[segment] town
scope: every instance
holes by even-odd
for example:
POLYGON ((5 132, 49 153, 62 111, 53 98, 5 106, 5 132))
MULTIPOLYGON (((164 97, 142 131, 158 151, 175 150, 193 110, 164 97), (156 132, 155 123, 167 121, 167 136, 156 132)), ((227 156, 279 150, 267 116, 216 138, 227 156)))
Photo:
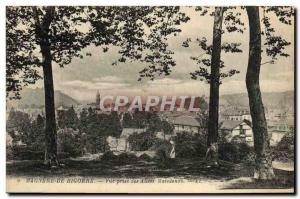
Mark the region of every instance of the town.
POLYGON ((295 7, 291 6, 83 6, 14 6, 6 6, 6 126, 6 176, 7 192, 35 192, 135 193, 295 193, 295 139, 296 135, 295 48, 295 7), (27 186, 23 177, 36 178, 70 179, 69 183, 53 186, 27 186), (81 179, 95 179, 87 185, 75 186, 70 184, 82 183, 81 179))
MULTIPOLYGON (((108 150, 116 152, 143 151, 148 151, 151 147, 150 145, 146 147, 136 146, 136 141, 131 141, 134 137, 141 137, 151 131, 154 135, 155 139, 166 140, 171 140, 179 134, 184 134, 188 136, 200 136, 204 146, 206 141, 207 127, 206 125, 208 104, 206 96, 198 97, 171 97, 169 101, 161 102, 168 98, 164 96, 161 101, 158 96, 151 96, 147 98, 142 98, 139 96, 132 98, 132 105, 139 101, 138 105, 131 106, 129 102, 129 98, 124 96, 116 97, 117 103, 109 103, 109 98, 114 99, 113 97, 101 96, 99 91, 97 91, 94 102, 84 104, 71 104, 67 105, 61 104, 56 110, 59 132, 59 139, 61 134, 72 137, 80 135, 80 140, 89 146, 81 146, 83 150, 75 155, 80 155, 104 152, 108 150), (88 129, 80 127, 80 120, 87 121, 83 117, 88 117, 88 114, 104 118, 96 121, 100 122, 95 124, 94 129, 88 129), (91 136, 94 143, 88 144, 89 136, 91 136), (108 119, 115 122, 107 124, 108 119), (159 111, 165 106, 165 111, 159 111), (91 145, 98 143, 95 147, 91 145), (93 139, 99 139, 98 141, 93 139)), ((252 148, 254 144, 250 112, 245 107, 231 106, 225 100, 221 100, 220 109, 220 138, 229 143, 234 142, 243 143, 252 148)), ((293 109, 292 105, 282 107, 279 109, 267 110, 268 129, 270 140, 270 144, 273 148, 286 136, 293 136, 294 130, 293 109)), ((9 118, 17 112, 21 112, 28 115, 28 119, 34 121, 38 117, 44 117, 43 108, 14 108, 12 107, 7 114, 8 120, 12 120, 16 118, 9 118), (14 114, 11 114, 12 110, 14 114)), ((27 145, 21 135, 22 133, 17 130, 8 123, 8 131, 12 131, 8 134, 7 141, 7 146, 27 145)), ((205 146, 202 152, 200 153, 205 153, 205 146)))

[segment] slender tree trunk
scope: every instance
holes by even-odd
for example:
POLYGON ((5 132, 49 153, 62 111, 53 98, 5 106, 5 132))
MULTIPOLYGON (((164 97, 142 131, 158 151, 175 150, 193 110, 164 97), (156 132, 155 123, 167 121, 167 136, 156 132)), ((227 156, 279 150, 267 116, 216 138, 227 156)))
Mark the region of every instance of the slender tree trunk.
POLYGON ((57 165, 58 164, 57 157, 57 142, 56 121, 55 114, 54 93, 53 79, 52 70, 52 62, 51 55, 50 46, 46 44, 47 45, 41 45, 41 49, 43 57, 43 67, 44 81, 45 103, 46 122, 45 135, 45 164, 53 165, 57 165))
POLYGON ((261 61, 261 33, 259 11, 259 7, 246 7, 247 12, 249 21, 250 40, 249 45, 249 56, 247 72, 246 77, 246 84, 248 93, 250 110, 251 115, 252 119, 254 139, 254 147, 256 155, 255 163, 256 163, 254 175, 254 178, 259 179, 271 179, 275 176, 272 167, 272 162, 268 158, 268 154, 269 144, 267 126, 261 94, 259 80, 261 61))
POLYGON ((46 124, 45 133, 45 156, 44 163, 50 166, 58 166, 57 151, 57 141, 56 122, 55 113, 54 94, 54 90, 52 68, 52 64, 51 45, 49 39, 49 28, 54 16, 55 7, 50 6, 46 8, 46 13, 41 20, 39 14, 37 7, 33 7, 33 10, 35 19, 36 37, 38 38, 40 46, 43 59, 42 63, 43 71, 44 82, 45 104, 46 124))
POLYGON ((211 72, 210 87, 209 110, 208 133, 207 141, 208 149, 215 164, 217 164, 218 158, 217 159, 218 153, 218 149, 217 145, 218 139, 218 125, 219 103, 219 82, 220 68, 221 46, 222 27, 223 11, 223 7, 215 7, 214 17, 213 38, 213 42, 211 62, 211 72))

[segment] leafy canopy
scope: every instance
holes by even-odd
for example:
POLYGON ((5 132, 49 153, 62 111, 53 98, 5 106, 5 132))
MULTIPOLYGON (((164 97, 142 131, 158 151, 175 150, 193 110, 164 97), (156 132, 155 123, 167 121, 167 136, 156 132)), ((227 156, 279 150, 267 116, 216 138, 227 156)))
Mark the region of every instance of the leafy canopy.
POLYGON ((63 67, 71 62, 74 57, 92 56, 89 52, 85 53, 81 50, 91 45, 102 47, 102 53, 108 52, 110 46, 115 46, 119 47, 119 53, 120 57, 113 63, 114 65, 128 60, 133 61, 140 61, 148 66, 140 72, 140 77, 147 77, 154 79, 155 75, 169 74, 175 62, 172 58, 173 51, 169 50, 167 40, 170 35, 175 36, 181 31, 178 26, 182 23, 188 22, 189 18, 185 14, 181 12, 179 6, 159 7, 143 7, 139 6, 131 7, 99 7, 95 6, 83 7, 64 6, 58 7, 31 7, 27 6, 19 7, 7 7, 6 27, 7 57, 6 77, 7 97, 20 99, 20 90, 29 84, 34 84, 37 80, 42 78, 37 69, 42 66, 42 56, 40 46, 43 42, 49 43, 51 51, 51 55, 52 61, 63 67))
MULTIPOLYGON (((276 34, 276 30, 272 25, 276 19, 280 22, 287 25, 292 25, 295 12, 294 7, 282 6, 272 6, 270 7, 260 7, 260 10, 263 14, 261 21, 262 25, 265 29, 261 32, 263 43, 262 55, 263 54, 272 59, 264 63, 261 63, 262 65, 267 63, 274 64, 279 57, 288 57, 289 55, 286 51, 286 47, 292 44, 283 37, 285 36, 276 34)), ((202 52, 197 56, 190 57, 200 67, 195 71, 190 73, 192 79, 203 81, 210 83, 211 79, 211 75, 208 68, 211 66, 211 61, 212 45, 205 36, 200 38, 187 38, 182 44, 182 46, 188 48, 192 43, 198 45, 202 52)), ((237 33, 244 34, 247 29, 243 16, 247 14, 245 11, 245 7, 231 6, 222 8, 224 9, 222 34, 237 33)), ((220 75, 216 80, 221 84, 223 79, 239 73, 234 66, 228 66, 222 59, 220 65, 221 70, 220 75), (228 70, 224 69, 228 68, 228 70)), ((223 53, 242 53, 241 47, 242 43, 238 42, 223 42, 221 48, 223 53)), ((195 7, 195 11, 199 13, 200 17, 205 15, 214 16, 214 7, 206 6, 201 7, 195 7)), ((150 71, 154 73, 156 71, 150 71)))

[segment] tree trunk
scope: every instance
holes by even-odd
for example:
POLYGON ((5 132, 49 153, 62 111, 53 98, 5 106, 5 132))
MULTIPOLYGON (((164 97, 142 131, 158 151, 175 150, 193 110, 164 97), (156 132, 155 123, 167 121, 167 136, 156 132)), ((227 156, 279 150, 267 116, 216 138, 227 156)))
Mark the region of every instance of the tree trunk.
POLYGON ((214 17, 213 38, 213 42, 211 62, 211 70, 210 87, 209 110, 208 133, 207 141, 208 149, 212 155, 211 155, 213 163, 217 164, 218 158, 217 159, 218 153, 218 149, 217 145, 218 139, 218 125, 219 103, 219 82, 220 68, 221 46, 222 27, 223 11, 223 7, 215 7, 214 17))
POLYGON ((57 155, 57 143, 56 120, 55 115, 54 92, 53 80, 52 69, 52 62, 51 55, 50 46, 46 44, 47 45, 41 45, 41 49, 43 57, 43 69, 44 81, 45 103, 46 124, 45 133, 45 164, 53 165, 57 165, 58 164, 57 155))
POLYGON ((52 68, 52 58, 49 37, 48 32, 49 34, 49 28, 54 16, 55 7, 49 6, 47 7, 46 12, 43 18, 42 23, 39 15, 38 8, 34 6, 33 9, 35 19, 36 37, 38 38, 41 51, 43 59, 42 62, 44 82, 45 104, 46 123, 45 134, 45 154, 44 163, 50 166, 58 166, 57 151, 57 141, 56 122, 55 113, 54 94, 54 90, 52 68))
POLYGON ((259 11, 259 7, 246 7, 247 12, 249 21, 250 40, 249 41, 249 56, 247 72, 246 77, 246 84, 248 93, 250 110, 252 121, 254 141, 254 149, 256 154, 255 163, 255 167, 254 178, 259 179, 270 179, 274 178, 274 174, 272 166, 272 163, 269 159, 268 154, 269 144, 267 126, 261 94, 259 80, 260 69, 261 63, 261 33, 259 11))

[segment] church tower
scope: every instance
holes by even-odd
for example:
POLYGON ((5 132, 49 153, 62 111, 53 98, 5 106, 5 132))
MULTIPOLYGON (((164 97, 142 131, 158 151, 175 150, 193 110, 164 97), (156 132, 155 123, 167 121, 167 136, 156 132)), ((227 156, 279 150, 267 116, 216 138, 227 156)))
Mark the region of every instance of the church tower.
POLYGON ((101 100, 99 91, 98 89, 96 96, 96 107, 99 108, 100 106, 100 100, 101 100))

